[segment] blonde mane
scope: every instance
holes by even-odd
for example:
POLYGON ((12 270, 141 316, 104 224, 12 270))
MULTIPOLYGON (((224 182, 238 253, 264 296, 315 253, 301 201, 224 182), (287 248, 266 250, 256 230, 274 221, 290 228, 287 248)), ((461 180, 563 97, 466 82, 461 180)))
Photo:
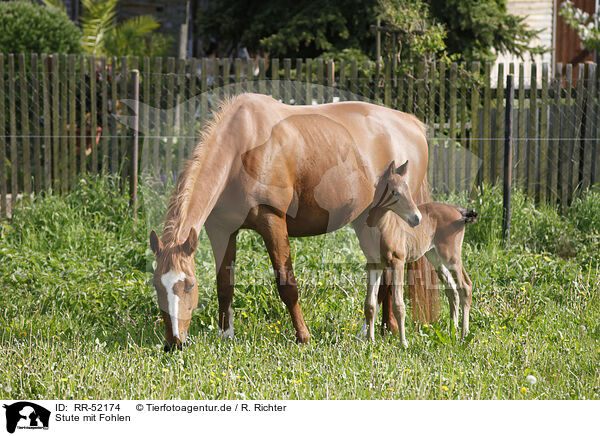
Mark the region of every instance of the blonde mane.
POLYGON ((164 225, 162 240, 166 246, 176 246, 179 242, 179 234, 189 210, 190 198, 197 181, 205 154, 206 148, 213 142, 212 140, 218 128, 231 108, 236 102, 240 96, 238 95, 225 98, 219 105, 218 109, 212 111, 212 119, 208 121, 200 134, 200 139, 191 156, 187 161, 183 170, 179 173, 176 188, 170 198, 164 225))

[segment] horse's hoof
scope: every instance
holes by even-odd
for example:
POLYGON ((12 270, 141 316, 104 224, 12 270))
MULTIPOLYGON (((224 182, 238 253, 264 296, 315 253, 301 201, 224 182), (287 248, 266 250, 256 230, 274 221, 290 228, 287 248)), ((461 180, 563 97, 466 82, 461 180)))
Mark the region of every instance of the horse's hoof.
POLYGON ((406 350, 408 348, 408 344, 406 340, 405 340, 401 342, 401 345, 402 349, 406 350))
POLYGON ((221 339, 233 339, 234 337, 234 332, 233 327, 228 328, 230 329, 224 330, 218 329, 217 333, 217 337, 221 339))
POLYGON ((296 338, 297 342, 301 344, 305 344, 309 342, 310 338, 310 334, 307 330, 306 332, 297 332, 296 334, 296 338))

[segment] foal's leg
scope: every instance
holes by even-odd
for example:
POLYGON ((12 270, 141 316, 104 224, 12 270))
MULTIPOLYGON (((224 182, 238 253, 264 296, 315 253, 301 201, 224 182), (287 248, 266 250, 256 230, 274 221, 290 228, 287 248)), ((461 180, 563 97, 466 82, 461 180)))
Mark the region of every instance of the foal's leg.
POLYGON ((386 333, 386 330, 393 334, 398 334, 398 324, 393 312, 392 305, 391 271, 387 270, 383 273, 378 293, 378 300, 382 307, 382 318, 381 329, 382 335, 386 333))
POLYGON ((374 341, 375 321, 377 315, 378 301, 378 291, 383 272, 379 264, 371 263, 367 263, 367 291, 364 306, 365 323, 363 329, 363 334, 366 340, 374 341))
POLYGON ((233 337, 234 335, 232 302, 234 289, 234 271, 236 255, 236 241, 237 231, 232 234, 213 227, 206 226, 207 232, 209 237, 215 258, 216 268, 217 290, 219 306, 219 326, 218 335, 224 337, 233 337))
POLYGON ((462 312, 461 327, 461 337, 464 338, 469 334, 469 315, 472 298, 472 282, 465 270, 461 262, 450 270, 451 273, 458 286, 458 291, 460 295, 460 303, 462 312))
POLYGON ((450 318, 453 328, 458 328, 458 318, 459 292, 456 279, 452 275, 450 269, 446 266, 444 261, 437 252, 435 248, 426 253, 426 257, 434 267, 438 276, 438 277, 444 286, 445 293, 448 299, 449 304, 450 318))
POLYGON ((274 212, 265 212, 257 226, 257 231, 263 238, 273 266, 276 281, 279 294, 282 300, 288 309, 296 334, 297 341, 301 343, 305 343, 309 341, 310 335, 302 315, 298 301, 298 291, 293 271, 288 234, 285 215, 279 215, 274 212))
MULTIPOLYGON (((369 306, 369 311, 371 306, 371 297, 376 299, 373 319, 375 319, 376 312, 377 300, 382 303, 382 331, 386 326, 393 333, 397 333, 397 324, 392 312, 391 293, 391 285, 384 282, 383 277, 378 278, 375 274, 375 270, 381 270, 381 260, 380 249, 381 233, 377 227, 370 227, 365 224, 366 215, 359 218, 352 223, 355 232, 359 240, 360 246, 367 259, 367 270, 374 273, 367 272, 367 295, 365 303, 365 307, 369 306), (378 280, 379 288, 374 290, 375 296, 371 295, 372 287, 378 280)), ((365 321, 361 334, 368 339, 368 323, 365 321)))
POLYGON ((405 335, 405 320, 406 312, 403 293, 404 279, 404 268, 405 264, 403 260, 397 259, 393 259, 391 262, 392 283, 391 281, 392 293, 392 308, 398 324, 399 332, 401 343, 404 348, 407 348, 407 343, 405 335))

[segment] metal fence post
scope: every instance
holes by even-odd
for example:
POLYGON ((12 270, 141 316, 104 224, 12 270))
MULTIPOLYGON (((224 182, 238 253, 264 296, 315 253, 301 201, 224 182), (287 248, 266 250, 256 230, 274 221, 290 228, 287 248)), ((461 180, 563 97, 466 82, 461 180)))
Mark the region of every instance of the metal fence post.
POLYGON ((510 230, 511 208, 511 192, 512 170, 512 147, 513 125, 513 110, 514 90, 513 75, 509 74, 507 77, 506 96, 505 115, 504 166, 503 195, 503 233, 507 247, 510 243, 510 230))
POLYGON ((133 111, 134 120, 132 132, 132 143, 130 167, 130 204, 132 208, 133 218, 136 219, 137 215, 137 197, 138 161, 138 152, 139 130, 139 69, 135 69, 131 71, 133 75, 133 82, 134 102, 133 111))

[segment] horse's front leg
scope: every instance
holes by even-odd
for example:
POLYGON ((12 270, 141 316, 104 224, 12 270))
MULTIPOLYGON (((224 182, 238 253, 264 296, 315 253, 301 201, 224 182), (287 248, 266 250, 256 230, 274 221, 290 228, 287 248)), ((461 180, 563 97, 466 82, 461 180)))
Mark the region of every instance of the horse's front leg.
POLYGON ((404 279, 404 268, 405 264, 404 260, 395 258, 390 261, 392 280, 391 286, 392 290, 392 309, 398 323, 398 329, 402 346, 407 349, 407 343, 405 335, 405 322, 406 312, 403 293, 404 279))
POLYGON ((234 335, 232 302, 235 282, 234 278, 236 254, 236 241, 237 231, 231 233, 218 229, 207 227, 207 233, 209 237, 215 258, 217 286, 217 291, 219 306, 219 314, 218 312, 219 325, 218 335, 222 337, 233 337, 234 335))
POLYGON ((285 215, 280 215, 272 211, 264 213, 259 222, 256 229, 263 238, 272 263, 279 295, 289 311, 293 325, 295 329, 297 341, 300 343, 306 343, 310 340, 310 335, 302 315, 298 301, 298 290, 293 271, 287 227, 285 215))

